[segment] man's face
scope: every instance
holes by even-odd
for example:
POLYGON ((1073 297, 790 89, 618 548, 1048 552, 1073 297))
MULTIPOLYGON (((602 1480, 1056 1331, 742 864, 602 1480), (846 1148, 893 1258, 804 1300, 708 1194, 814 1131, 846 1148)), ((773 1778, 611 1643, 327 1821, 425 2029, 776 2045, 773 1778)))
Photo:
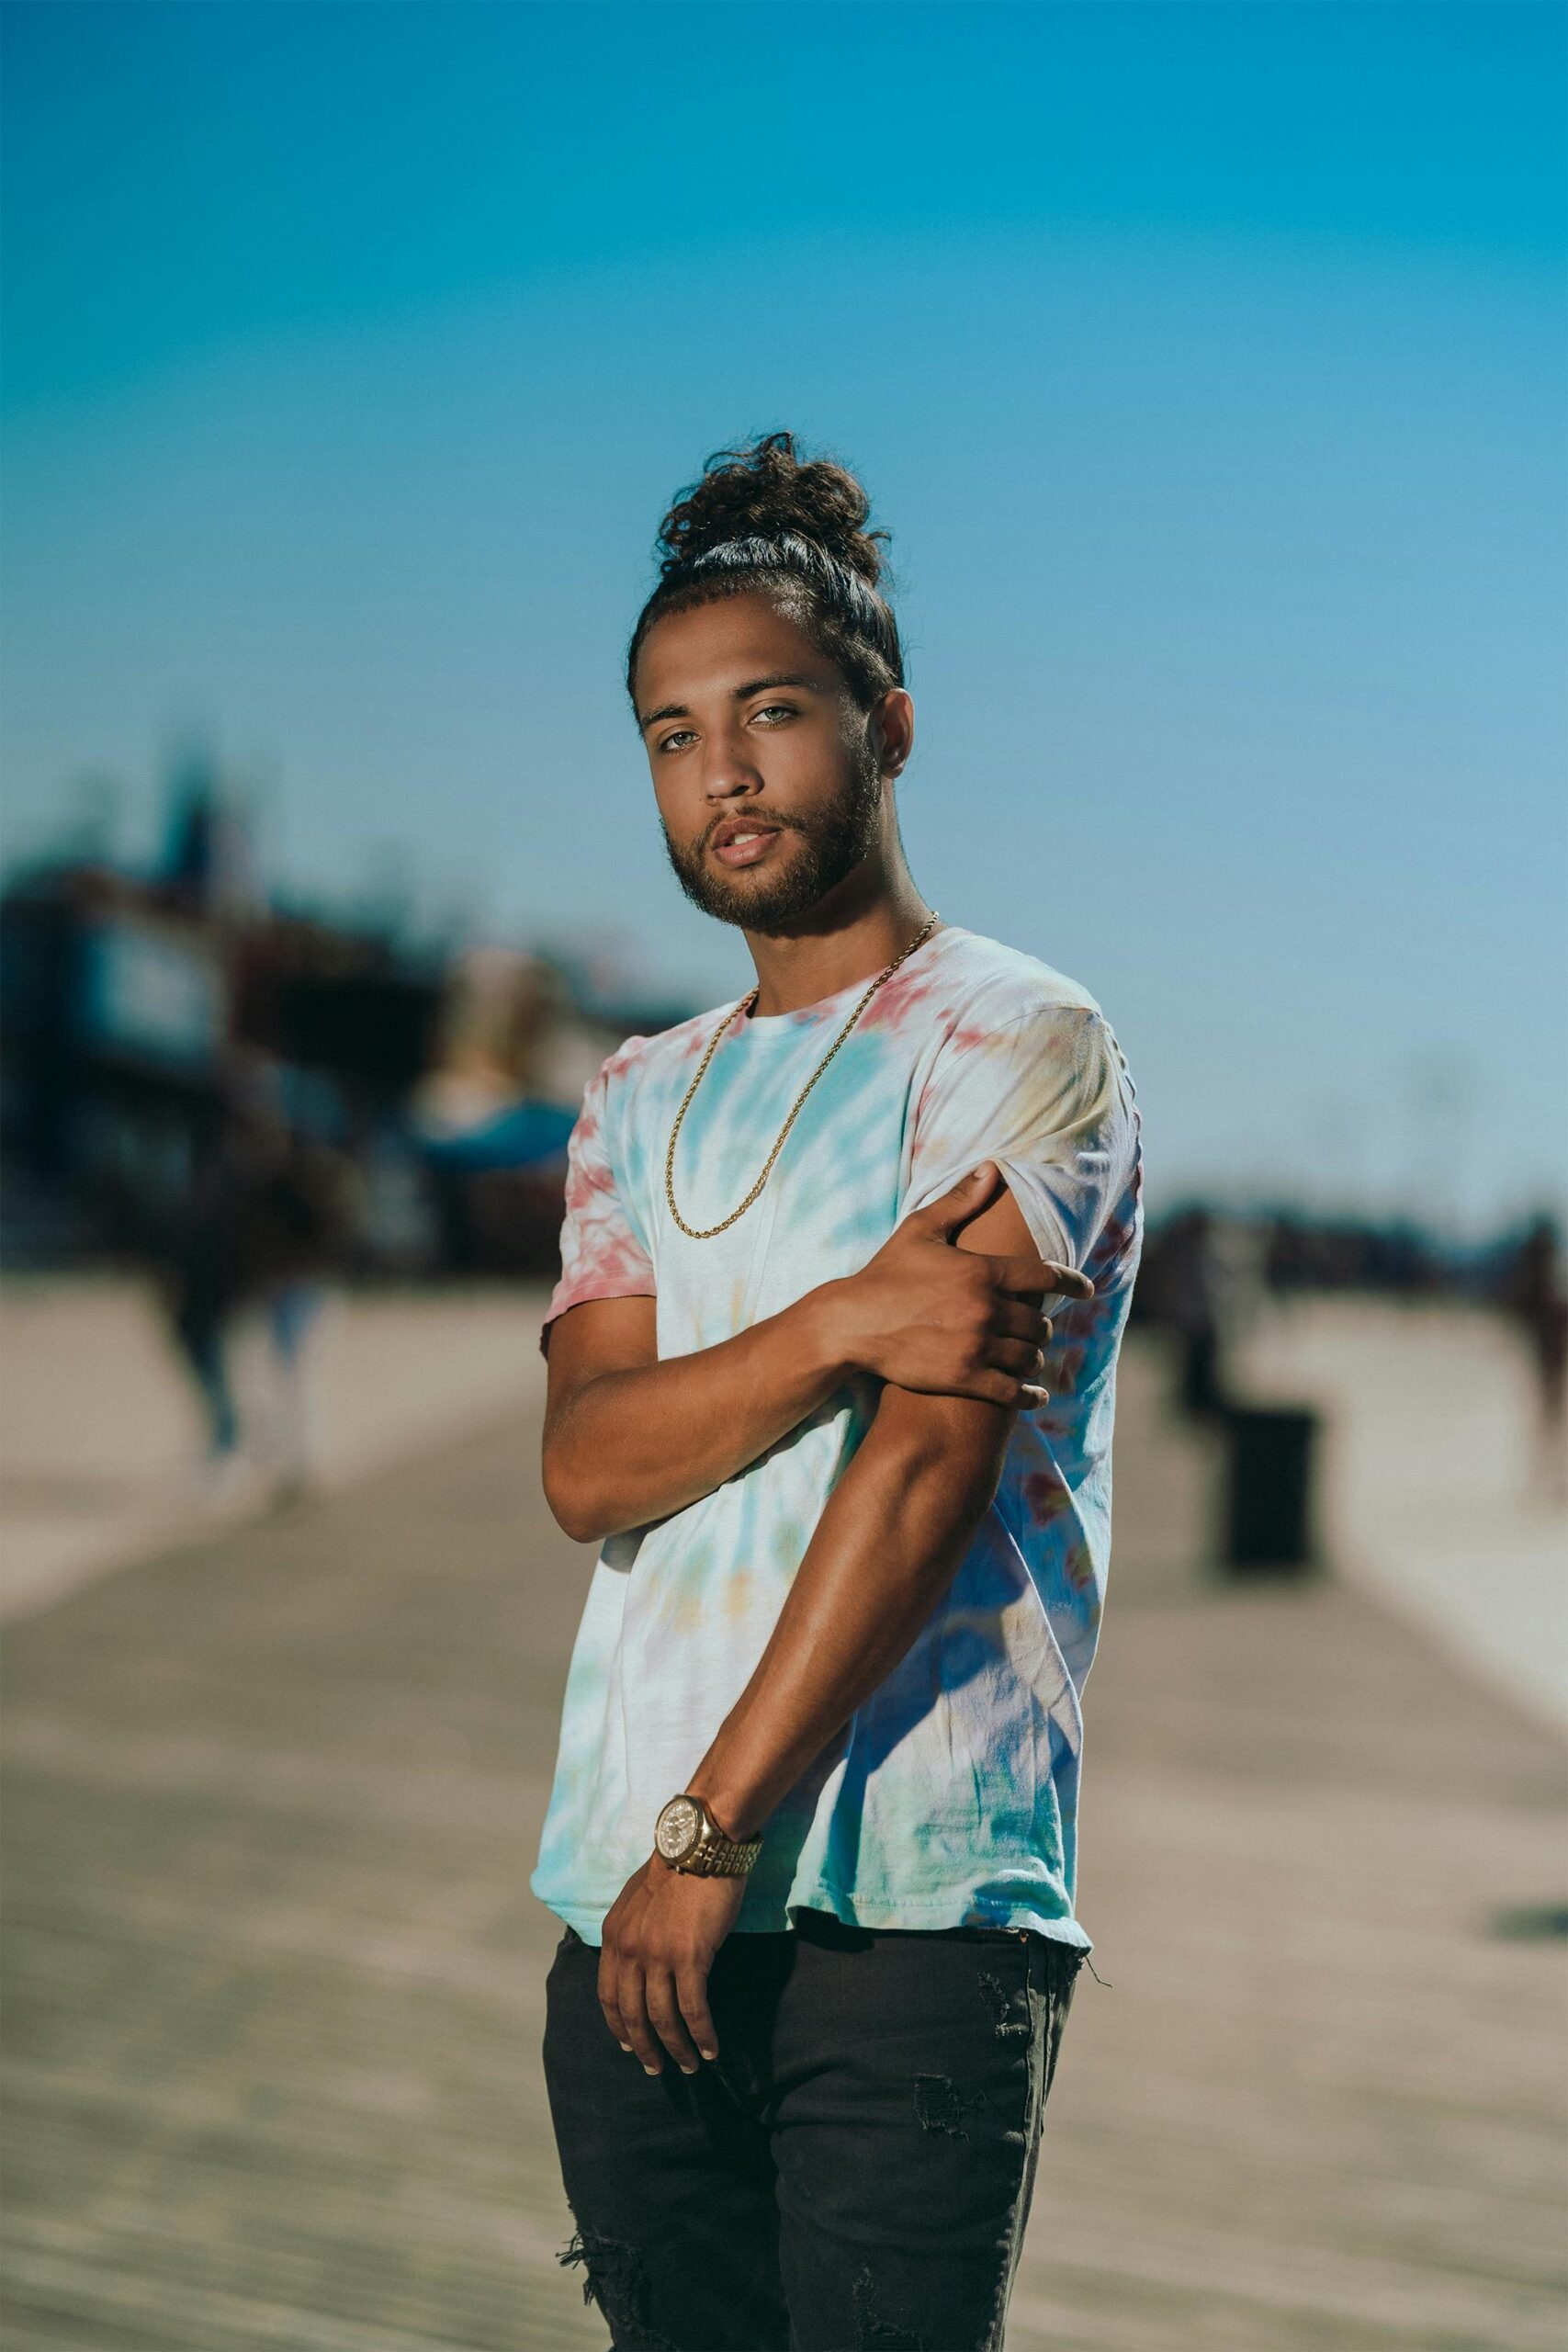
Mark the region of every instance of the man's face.
POLYGON ((636 699, 670 861, 687 897, 716 919, 765 933, 792 926, 859 865, 879 841, 888 810, 878 741, 833 662, 762 597, 744 594, 664 617, 650 629, 638 656, 636 699))

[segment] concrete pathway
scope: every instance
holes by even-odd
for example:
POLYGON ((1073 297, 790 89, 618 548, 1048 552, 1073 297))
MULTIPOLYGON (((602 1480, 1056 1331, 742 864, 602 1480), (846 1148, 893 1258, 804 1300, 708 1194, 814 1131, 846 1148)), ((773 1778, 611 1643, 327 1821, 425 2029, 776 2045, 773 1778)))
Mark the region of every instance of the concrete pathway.
MULTIPOLYGON (((13 1619, 164 1544, 251 1519, 266 1508, 273 1481, 260 1462, 220 1499, 207 1491, 199 1474, 204 1441, 198 1405, 143 1279, 98 1275, 7 1276, 0 1288, 0 1619, 13 1619)), ((543 1391, 538 1287, 454 1286, 418 1289, 368 1288, 332 1293, 306 1355, 320 1439, 315 1473, 324 1491, 334 1492, 416 1445, 461 1430, 511 1401, 520 1413, 536 1407, 543 1391)), ((253 1316, 238 1325, 231 1357, 242 1414, 263 1453, 275 1402, 260 1326, 253 1316)))
POLYGON ((1337 1575, 1386 1600, 1444 1643, 1461 1665, 1560 1729, 1568 1725, 1568 1503, 1550 1489, 1532 1453, 1536 1405, 1527 1354, 1514 1329, 1499 1317, 1477 1308, 1327 1295, 1269 1309, 1240 1349, 1235 1370, 1244 1394, 1257 1401, 1309 1402, 1324 1415, 1322 1531, 1337 1575))

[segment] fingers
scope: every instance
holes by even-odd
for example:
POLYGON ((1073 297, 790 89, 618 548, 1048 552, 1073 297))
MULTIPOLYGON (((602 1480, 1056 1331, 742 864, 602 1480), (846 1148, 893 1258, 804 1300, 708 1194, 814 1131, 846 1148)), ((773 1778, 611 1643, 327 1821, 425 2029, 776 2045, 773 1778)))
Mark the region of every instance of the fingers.
POLYGON ((1052 1293, 1051 1270, 1046 1261, 1033 1256, 1010 1255, 1004 1257, 980 1257, 977 1261, 986 1268, 994 1289, 999 1294, 1017 1298, 1031 1298, 1037 1301, 1052 1293))
POLYGON ((1078 1270, 1056 1261, 1043 1261, 1044 1269, 1050 1279, 1047 1284, 1047 1292, 1082 1300, 1095 1295, 1095 1286, 1091 1279, 1078 1270))
POLYGON ((1035 1378, 1044 1370, 1045 1351, 1039 1336, 1039 1318, 1035 1318, 1033 1327, 1024 1335, 990 1329, 979 1339, 970 1368, 978 1376, 1000 1371, 1018 1378, 1035 1378))
POLYGON ((717 2059, 718 2042, 708 2003, 706 1969, 694 1963, 676 1970, 676 1986, 681 2010, 702 2057, 710 2061, 717 2059))
POLYGON ((657 2075, 662 2069, 663 2054, 649 2018, 646 1984, 641 1964, 625 1954, 619 1956, 616 1981, 616 2003, 626 2040, 647 2073, 657 2075))
POLYGON ((707 1999, 705 1969, 696 1962, 646 1972, 637 1959, 607 1944, 602 1951, 598 1986, 600 2005, 609 2029, 621 2047, 636 2055, 650 2075, 660 2074, 667 2051, 687 2075, 697 2072, 700 2059, 716 2059, 717 2038, 707 1999))
POLYGON ((614 1947, 607 1942, 602 1949, 598 1973, 597 1987, 599 2002, 608 2028, 622 2049, 630 2052, 633 2047, 621 2014, 618 1997, 618 1965, 614 1947))
POLYGON ((1036 1257, 1011 1256, 982 1256, 980 1261, 989 1267, 995 1288, 1012 1296, 1040 1298, 1059 1294, 1076 1301, 1094 1296, 1093 1282, 1076 1269, 1036 1257))
POLYGON ((1046 1364, 1043 1351, 1016 1342, 993 1342, 984 1362, 973 1363, 933 1387, 931 1393, 965 1396, 1010 1408, 1021 1405, 1032 1408, 1047 1401, 1049 1393, 1042 1376, 1046 1364))
POLYGON ((942 1237, 950 1236, 990 1201, 999 1180, 999 1171, 994 1160, 980 1162, 970 1173, 924 1209, 912 1214, 906 1222, 942 1237))
POLYGON ((684 2074, 691 2075, 698 2071, 699 2054, 690 2036, 682 2011, 683 2004, 678 1994, 676 1975, 671 1969, 650 1973, 647 1984, 648 2016, 660 2041, 684 2074))
POLYGON ((1006 1401, 1020 1405, 1027 1409, 1035 1409, 1048 1401, 1049 1391, 1042 1380, 1045 1361, 1043 1351, 1038 1349, 1022 1350, 1002 1368, 1002 1376, 1014 1392, 1006 1401))
POLYGON ((987 1328, 997 1338, 1008 1338, 1042 1345, 1050 1344, 1055 1333, 1055 1321, 1037 1308, 998 1293, 990 1310, 987 1328))
POLYGON ((1011 1409, 1034 1410, 1049 1400, 1049 1391, 1037 1381, 1023 1379, 1003 1371, 991 1371, 980 1375, 962 1392, 1011 1409))

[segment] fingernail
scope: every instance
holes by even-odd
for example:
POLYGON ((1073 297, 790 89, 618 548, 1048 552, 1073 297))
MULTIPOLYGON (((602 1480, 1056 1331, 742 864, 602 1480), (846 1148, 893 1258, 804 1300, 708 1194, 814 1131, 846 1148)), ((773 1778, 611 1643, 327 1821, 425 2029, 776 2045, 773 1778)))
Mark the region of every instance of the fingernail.
POLYGON ((700 2047, 700 2054, 705 2060, 711 2063, 716 2059, 716 2048, 700 2047))
POLYGON ((619 2045, 624 2052, 630 2053, 633 2046, 627 2042, 622 2041, 619 2045))
POLYGON ((681 2071, 689 2077, 695 2075, 698 2071, 697 2067, 682 2065, 681 2071))
POLYGON ((645 2064, 644 2072, 650 2076, 657 2076, 661 2069, 658 2066, 645 2064))

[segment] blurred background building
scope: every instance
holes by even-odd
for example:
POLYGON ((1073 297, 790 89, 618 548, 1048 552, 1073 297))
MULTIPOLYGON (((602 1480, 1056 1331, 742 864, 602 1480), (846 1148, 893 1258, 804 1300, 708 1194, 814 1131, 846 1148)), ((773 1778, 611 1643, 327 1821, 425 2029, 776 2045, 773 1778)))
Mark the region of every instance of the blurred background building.
POLYGON ((167 855, 145 873, 67 854, 34 858, 7 876, 0 900, 0 1030, 4 1042, 0 1262, 12 1268, 158 1261, 178 1230, 208 1137, 221 1125, 238 1072, 265 1086, 286 1126, 346 1154, 363 1179, 366 1212, 344 1266, 360 1275, 492 1272, 542 1275, 557 1265, 567 1141, 588 1077, 626 1035, 682 1019, 688 1008, 615 991, 609 967, 570 967, 525 948, 469 944, 436 955, 386 929, 276 904, 258 873, 243 801, 205 771, 173 780, 167 855))

